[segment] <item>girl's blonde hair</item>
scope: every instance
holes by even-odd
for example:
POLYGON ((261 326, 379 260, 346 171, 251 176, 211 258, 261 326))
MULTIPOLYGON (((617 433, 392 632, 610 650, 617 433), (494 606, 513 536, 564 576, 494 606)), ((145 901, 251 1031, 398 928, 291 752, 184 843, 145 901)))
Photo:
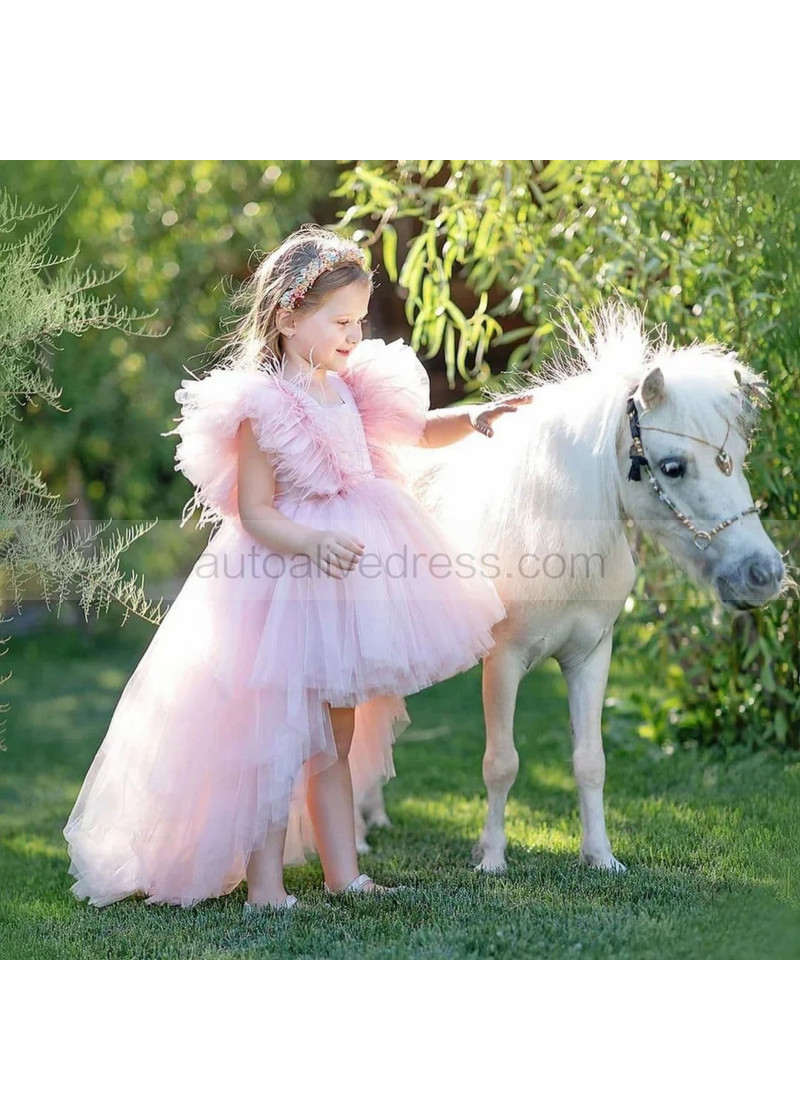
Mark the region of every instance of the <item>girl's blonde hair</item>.
MULTIPOLYGON (((257 268, 232 296, 231 305, 233 309, 245 308, 233 329, 223 342, 222 351, 226 364, 247 366, 258 365, 265 360, 282 360, 281 334, 276 324, 281 298, 295 287, 303 272, 325 249, 357 249, 355 243, 318 225, 306 224, 290 235, 260 262, 257 268)), ((330 293, 355 282, 366 283, 372 292, 372 273, 357 263, 346 261, 321 273, 305 294, 295 312, 300 315, 316 310, 330 293)))

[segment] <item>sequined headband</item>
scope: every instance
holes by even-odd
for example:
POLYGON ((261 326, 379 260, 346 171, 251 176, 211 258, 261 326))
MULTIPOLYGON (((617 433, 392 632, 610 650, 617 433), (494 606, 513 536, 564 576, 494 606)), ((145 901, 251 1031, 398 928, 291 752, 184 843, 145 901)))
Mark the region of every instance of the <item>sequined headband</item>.
POLYGON ((342 264, 352 262, 365 267, 366 259, 362 250, 356 246, 324 247, 315 258, 301 270, 294 286, 285 292, 279 301, 279 306, 288 310, 294 310, 303 299, 313 284, 322 273, 342 264))

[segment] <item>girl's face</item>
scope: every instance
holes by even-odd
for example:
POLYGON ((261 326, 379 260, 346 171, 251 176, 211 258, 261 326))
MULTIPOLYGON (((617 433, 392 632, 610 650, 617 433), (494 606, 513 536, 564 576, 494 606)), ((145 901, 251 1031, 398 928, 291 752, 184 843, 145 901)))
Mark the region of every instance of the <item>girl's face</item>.
POLYGON ((283 336, 282 345, 288 361, 303 369, 320 368, 337 372, 345 368, 350 352, 362 340, 362 324, 367 315, 370 293, 369 284, 354 282, 329 294, 315 311, 306 313, 299 309, 291 315, 285 326, 294 332, 291 337, 283 336))

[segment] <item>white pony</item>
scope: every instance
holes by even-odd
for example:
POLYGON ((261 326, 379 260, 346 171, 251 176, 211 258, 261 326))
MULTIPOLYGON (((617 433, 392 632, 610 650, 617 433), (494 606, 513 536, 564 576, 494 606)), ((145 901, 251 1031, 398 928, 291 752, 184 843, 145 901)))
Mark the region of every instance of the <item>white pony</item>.
MULTIPOLYGON (((634 584, 634 563, 624 528, 629 519, 657 539, 692 578, 711 587, 727 609, 740 612, 764 605, 792 584, 781 557, 762 526, 742 470, 759 407, 769 402, 767 385, 732 353, 709 343, 674 349, 661 332, 649 339, 638 311, 615 303, 595 313, 588 333, 575 324, 564 327, 577 354, 559 358, 542 374, 525 376, 512 392, 491 394, 493 403, 534 390, 534 401, 497 420, 495 439, 475 435, 446 448, 411 452, 415 493, 484 573, 493 578, 509 614, 494 630, 496 645, 483 663, 483 700, 486 734, 483 774, 488 794, 488 816, 475 853, 482 871, 505 870, 505 805, 519 767, 512 729, 518 688, 522 677, 546 658, 555 657, 566 679, 582 827, 581 862, 617 872, 626 869, 614 856, 605 826, 603 795, 605 768, 601 721, 615 623, 634 584)), ((368 823, 387 823, 380 791, 373 791, 361 806, 368 823)))

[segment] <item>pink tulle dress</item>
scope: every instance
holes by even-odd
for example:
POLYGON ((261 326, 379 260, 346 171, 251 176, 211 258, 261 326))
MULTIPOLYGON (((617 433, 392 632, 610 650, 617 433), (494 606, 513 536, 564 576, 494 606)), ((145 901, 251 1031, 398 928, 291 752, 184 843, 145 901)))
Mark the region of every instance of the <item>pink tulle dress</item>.
POLYGON ((507 614, 491 581, 453 557, 454 546, 406 487, 401 448, 419 442, 429 407, 429 382, 425 370, 407 345, 366 339, 353 352, 343 373, 327 375, 342 403, 326 407, 276 363, 245 369, 217 368, 201 379, 184 379, 175 395, 183 413, 177 425, 176 465, 196 487, 180 524, 199 508, 199 525, 213 523, 215 530, 126 685, 63 832, 69 848, 73 895, 98 907, 141 892, 148 902, 186 906, 231 892, 245 878, 247 861, 271 829, 288 827, 284 862, 301 863, 314 844, 304 798, 308 774, 336 760, 336 749, 328 706, 356 708, 350 759, 356 796, 394 774, 392 744, 410 721, 403 697, 474 666, 493 646, 492 627, 507 614), (312 528, 350 532, 366 545, 360 563, 341 580, 325 575, 306 557, 275 554, 243 529, 237 510, 238 428, 249 417, 261 447, 272 453, 276 478, 275 506, 286 516, 312 528))

